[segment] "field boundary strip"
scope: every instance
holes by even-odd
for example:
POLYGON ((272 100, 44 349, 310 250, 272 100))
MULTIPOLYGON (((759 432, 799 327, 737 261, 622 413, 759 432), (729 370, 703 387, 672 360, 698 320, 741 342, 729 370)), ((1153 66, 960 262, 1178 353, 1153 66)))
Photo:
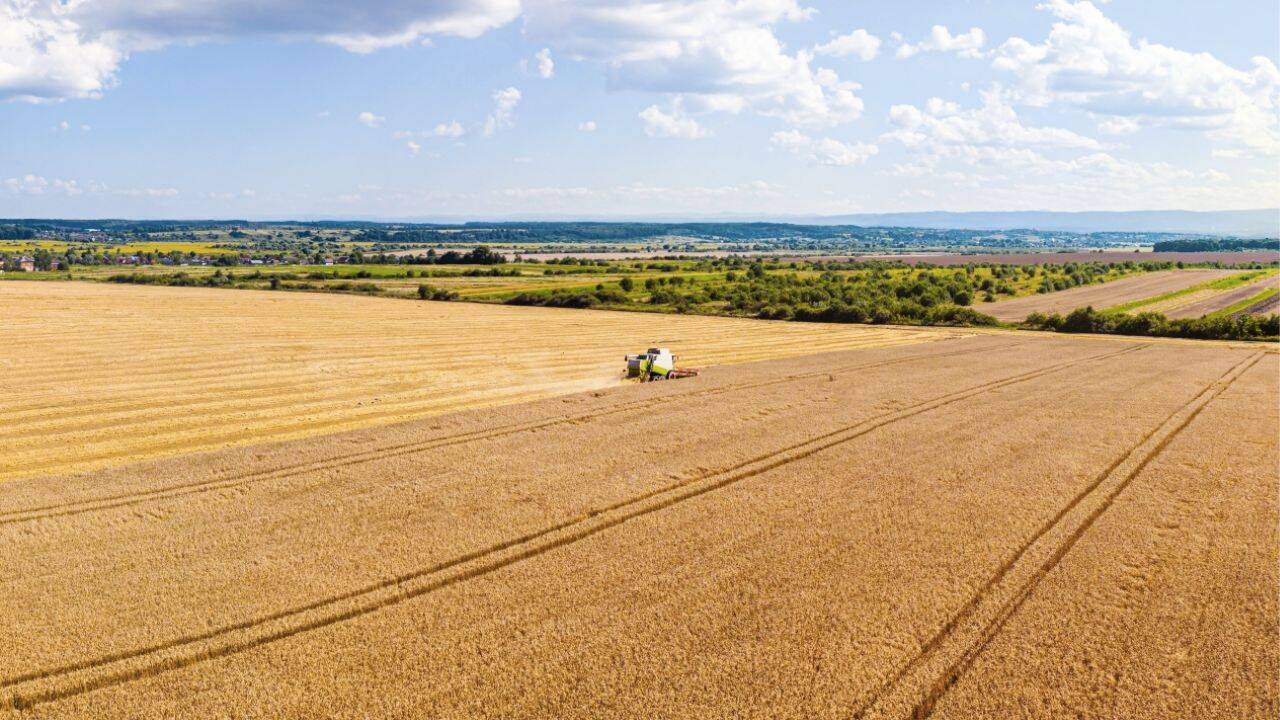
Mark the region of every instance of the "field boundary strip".
POLYGON ((1280 293, 1280 288, 1274 287, 1268 287, 1248 297, 1206 315, 1205 317, 1212 319, 1234 316, 1251 312, 1255 306, 1261 304, 1280 293))
POLYGON ((1215 399, 1266 355, 1260 351, 1239 362, 1174 411, 1114 461, 1032 534, 937 632, 853 714, 855 718, 891 717, 893 708, 912 705, 911 719, 928 718, 936 705, 1043 580, 1144 469, 1215 399), (940 673, 928 674, 938 663, 945 663, 940 673), (920 696, 913 702, 907 700, 913 693, 920 696), (1048 555, 1042 562, 1030 560, 1048 555), (1026 573, 1025 580, 1014 577, 1026 573), (1068 519, 1080 516, 1074 524, 1068 519))
POLYGON ((1190 295, 1203 290, 1210 290, 1221 292, 1258 281, 1264 281, 1274 275, 1274 271, 1266 270, 1247 270, 1205 281, 1183 288, 1127 302, 1104 308, 1104 312, 1115 313, 1125 313, 1147 306, 1190 295))
POLYGON ((467 581, 593 536, 628 521, 645 516, 836 447, 888 425, 983 394, 1084 364, 1113 358, 1150 347, 1142 344, 1071 360, 990 381, 881 414, 722 469, 715 469, 583 514, 575 518, 427 567, 384 580, 375 584, 285 610, 151 646, 0 679, 0 688, 11 692, 0 705, 22 709, 137 680, 238 653, 366 615, 440 589, 467 581), (60 682, 52 687, 40 688, 41 684, 60 682))
POLYGON ((835 374, 895 365, 908 362, 992 351, 1014 346, 1017 342, 958 349, 943 353, 921 354, 875 362, 847 365, 824 371, 791 375, 781 378, 734 384, 654 398, 644 398, 616 405, 600 411, 518 423, 442 436, 426 440, 359 451, 323 460, 284 466, 243 475, 234 475, 149 490, 0 512, 0 526, 123 507, 149 501, 155 501, 301 475, 306 473, 347 467, 393 457, 405 456, 454 445, 499 438, 561 425, 581 423, 603 417, 648 409, 665 404, 805 380, 835 374))

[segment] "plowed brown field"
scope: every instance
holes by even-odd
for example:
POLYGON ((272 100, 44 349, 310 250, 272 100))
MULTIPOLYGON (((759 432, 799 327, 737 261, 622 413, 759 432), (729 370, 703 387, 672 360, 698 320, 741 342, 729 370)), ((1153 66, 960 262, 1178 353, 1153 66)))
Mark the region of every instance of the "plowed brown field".
POLYGON ((1277 595, 1280 591, 1277 482, 1280 364, 1274 348, 990 334, 942 342, 838 352, 712 369, 697 379, 626 386, 325 436, 151 461, 74 476, 12 479, 0 495, 0 707, 16 718, 400 717, 587 718, 610 717, 997 717, 1268 718, 1280 711, 1277 595))
POLYGON ((17 475, 85 469, 143 457, 319 434, 479 406, 494 405, 619 384, 623 355, 660 343, 678 349, 681 363, 692 366, 782 357, 817 351, 916 343, 964 335, 962 330, 863 327, 761 322, 735 319, 416 302, 350 296, 55 282, 4 282, 0 292, 0 481, 17 475))
POLYGON ((1241 271, 1207 269, 1187 269, 1181 270, 1154 272, 1094 285, 1086 285, 1056 292, 975 305, 976 309, 1007 322, 1020 322, 1033 312, 1065 314, 1077 308, 1091 306, 1098 310, 1171 292, 1230 275, 1241 271))

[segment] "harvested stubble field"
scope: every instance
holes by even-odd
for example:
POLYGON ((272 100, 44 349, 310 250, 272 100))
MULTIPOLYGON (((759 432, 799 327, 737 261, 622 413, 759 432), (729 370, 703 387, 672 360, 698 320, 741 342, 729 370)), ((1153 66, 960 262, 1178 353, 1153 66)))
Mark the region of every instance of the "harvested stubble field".
POLYGON ((0 481, 23 474, 65 472, 150 456, 310 435, 384 423, 470 407, 500 404, 619 384, 623 355, 659 342, 681 349, 681 362, 691 366, 782 357, 817 351, 925 342, 957 336, 967 331, 752 322, 748 320, 422 302, 331 295, 59 282, 5 282, 0 289, 0 481))
POLYGON ((1241 272, 1237 270, 1197 269, 1185 269, 1154 272, 1094 285, 1086 285, 1056 292, 975 305, 976 309, 1007 322, 1020 322, 1033 312, 1066 314, 1077 308, 1091 306, 1099 310, 1168 293, 1241 272))
POLYGON ((846 351, 719 368, 682 382, 626 386, 308 439, 161 459, 79 475, 12 480, 0 497, 0 706, 19 718, 394 717, 991 717, 1270 718, 1279 712, 1277 598, 1280 576, 1276 479, 1280 364, 1274 347, 990 334, 901 347, 846 351))
POLYGON ((1167 316, 1173 318, 1194 318, 1219 312, 1257 296, 1269 289, 1280 288, 1280 275, 1272 275, 1258 280, 1237 286, 1224 291, 1204 293, 1193 293, 1182 302, 1170 308, 1164 308, 1154 305, 1142 308, 1162 312, 1167 316))

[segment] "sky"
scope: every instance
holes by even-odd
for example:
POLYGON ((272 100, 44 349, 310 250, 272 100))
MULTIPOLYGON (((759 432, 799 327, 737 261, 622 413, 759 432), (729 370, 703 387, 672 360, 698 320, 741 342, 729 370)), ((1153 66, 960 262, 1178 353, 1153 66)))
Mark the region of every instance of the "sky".
POLYGON ((987 1, 623 0, 0 0, 0 217, 492 219, 500 218, 767 217, 910 211, 1245 209, 1280 205, 1280 2, 1239 0, 987 1))

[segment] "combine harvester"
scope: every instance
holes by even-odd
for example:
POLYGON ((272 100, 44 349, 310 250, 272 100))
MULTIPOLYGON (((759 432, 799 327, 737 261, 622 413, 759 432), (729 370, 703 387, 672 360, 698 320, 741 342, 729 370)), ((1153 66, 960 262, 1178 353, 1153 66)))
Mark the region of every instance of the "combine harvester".
POLYGON ((638 378, 640 382, 676 379, 697 376, 700 372, 695 369, 677 369, 675 365, 676 357, 666 348, 650 348, 644 353, 625 356, 628 378, 638 378))

